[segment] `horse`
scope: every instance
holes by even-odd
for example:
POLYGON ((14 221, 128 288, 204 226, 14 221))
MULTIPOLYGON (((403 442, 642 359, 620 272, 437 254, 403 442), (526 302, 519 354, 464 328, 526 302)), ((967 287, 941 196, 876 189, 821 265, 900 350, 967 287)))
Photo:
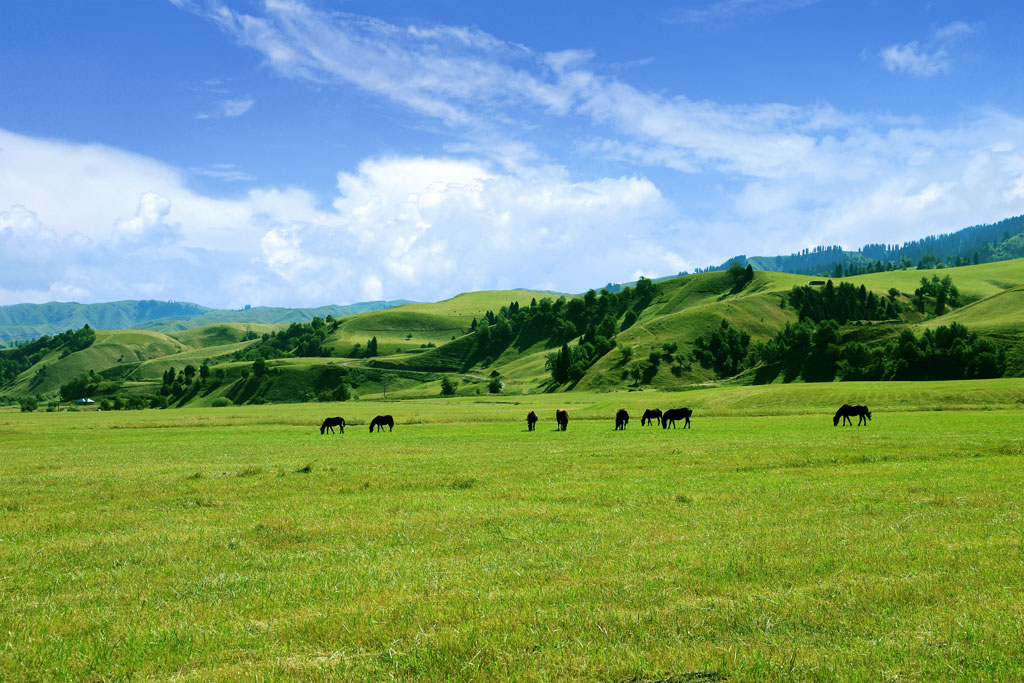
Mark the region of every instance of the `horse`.
POLYGON ((528 427, 528 431, 535 431, 535 425, 539 418, 535 412, 536 411, 530 411, 526 418, 528 427))
POLYGON ((615 426, 615 430, 624 430, 626 425, 629 421, 629 417, 628 412, 624 409, 619 409, 616 414, 615 426))
POLYGON ((345 421, 342 417, 330 417, 324 420, 320 428, 320 433, 323 434, 328 430, 333 434, 333 427, 337 426, 342 434, 344 433, 345 421))
POLYGON ((865 405, 852 405, 844 404, 836 411, 833 421, 834 426, 838 426, 841 418, 844 426, 848 423, 852 426, 852 416, 858 416, 858 426, 862 425, 866 425, 871 418, 871 412, 865 405))
POLYGON ((690 408, 667 409, 662 415, 662 426, 664 430, 671 424, 675 429, 675 420, 685 420, 683 429, 690 427, 690 418, 693 412, 690 408))
POLYGON ((375 426, 378 431, 382 431, 385 425, 389 427, 389 432, 392 431, 394 424, 394 418, 390 415, 379 415, 374 417, 369 426, 370 433, 373 433, 375 426))
POLYGON ((662 411, 659 409, 646 409, 641 419, 641 424, 642 426, 654 423, 656 419, 659 426, 662 421, 662 411))
POLYGON ((557 426, 556 430, 566 431, 568 422, 568 412, 563 409, 556 409, 556 420, 557 426))

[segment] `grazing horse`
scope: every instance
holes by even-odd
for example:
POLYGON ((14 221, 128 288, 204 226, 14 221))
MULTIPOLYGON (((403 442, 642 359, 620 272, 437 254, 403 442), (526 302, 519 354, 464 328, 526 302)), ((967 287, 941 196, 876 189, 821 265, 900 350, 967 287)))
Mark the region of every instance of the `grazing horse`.
POLYGON ((675 429, 675 420, 685 420, 683 428, 690 428, 690 418, 692 415, 692 410, 688 408, 668 409, 662 415, 662 426, 664 430, 671 424, 675 429))
POLYGON ((852 426, 852 416, 858 416, 858 426, 862 425, 866 425, 871 418, 871 412, 865 405, 853 405, 843 404, 835 414, 833 421, 834 426, 838 426, 841 418, 844 426, 848 423, 852 426))
POLYGON ((615 426, 615 430, 624 430, 629 420, 628 412, 624 409, 619 409, 616 414, 615 426))
POLYGON ((344 434, 345 420, 341 417, 330 417, 324 420, 320 428, 320 433, 323 434, 328 430, 333 434, 333 429, 336 425, 340 429, 340 433, 344 434))
POLYGON ((662 421, 662 411, 659 409, 646 409, 641 419, 641 426, 652 424, 656 421, 660 425, 662 421))
POLYGON ((394 423, 394 418, 390 415, 379 415, 374 417, 369 426, 370 433, 373 433, 375 426, 378 431, 383 431, 383 427, 388 425, 389 432, 393 429, 394 423))
POLYGON ((528 431, 535 431, 535 425, 539 418, 535 412, 536 411, 530 411, 526 418, 528 427, 528 431))
POLYGON ((562 431, 566 431, 568 422, 568 412, 563 409, 556 409, 556 417, 557 429, 560 429, 562 431))

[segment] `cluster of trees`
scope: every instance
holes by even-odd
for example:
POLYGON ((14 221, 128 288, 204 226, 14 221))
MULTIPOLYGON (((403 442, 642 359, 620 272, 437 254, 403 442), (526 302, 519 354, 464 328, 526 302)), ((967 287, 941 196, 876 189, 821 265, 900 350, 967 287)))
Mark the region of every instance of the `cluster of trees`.
POLYGON ((363 348, 361 344, 356 343, 348 355, 351 358, 370 358, 379 356, 378 341, 376 335, 366 342, 365 348, 363 348))
POLYGON ((846 380, 947 380, 1003 377, 1006 369, 1005 351, 958 323, 927 330, 918 338, 910 329, 904 329, 896 340, 873 347, 854 341, 843 344, 836 321, 827 320, 820 323, 808 321, 788 325, 773 338, 751 350, 748 360, 749 365, 777 365, 788 382, 800 377, 809 382, 831 381, 837 377, 846 380))
POLYGON ((214 379, 221 381, 225 378, 225 369, 219 368, 211 373, 208 361, 204 360, 197 369, 195 365, 188 364, 179 372, 172 367, 168 368, 162 375, 162 382, 159 391, 160 396, 179 399, 191 388, 197 388, 205 384, 213 374, 214 379), (195 381, 198 375, 198 382, 195 381))
POLYGON ((850 283, 842 282, 838 287, 834 286, 832 280, 828 280, 824 287, 818 288, 809 286, 795 287, 790 291, 787 298, 788 302, 798 313, 799 321, 821 322, 825 320, 835 320, 841 325, 853 320, 883 320, 896 318, 899 304, 895 301, 899 291, 890 290, 889 297, 877 297, 874 292, 869 292, 864 285, 857 287, 850 283))
POLYGON ((918 311, 923 313, 926 309, 926 297, 934 300, 934 313, 941 316, 944 312, 947 305, 954 309, 960 305, 959 292, 948 275, 940 280, 937 275, 933 275, 930 281, 926 277, 921 277, 921 286, 915 289, 913 301, 918 311))
POLYGON ((90 370, 88 374, 81 375, 60 386, 59 391, 61 401, 68 402, 83 398, 90 398, 97 393, 100 382, 100 377, 96 376, 94 371, 90 370))
POLYGON ((732 293, 736 293, 743 289, 747 284, 753 280, 754 272, 752 265, 748 264, 745 268, 738 262, 733 262, 728 269, 729 276, 733 284, 732 293))
POLYGON ((338 327, 339 321, 328 315, 326 319, 315 317, 308 323, 292 323, 285 330, 263 334, 258 343, 250 345, 234 354, 234 359, 244 361, 267 360, 284 357, 332 357, 332 349, 325 345, 328 335, 338 327))
MULTIPOLYGON (((915 267, 919 269, 984 263, 1024 256, 1024 241, 1018 238, 1024 231, 1024 216, 1017 216, 992 224, 972 226, 952 233, 928 237, 901 244, 866 244, 859 251, 847 252, 837 245, 822 246, 768 259, 753 257, 758 267, 782 272, 839 277, 915 267)), ((747 264, 747 256, 740 255, 721 265, 705 270, 727 270, 732 260, 747 264)))
POLYGON ((750 343, 750 335, 731 326, 724 318, 719 327, 710 333, 706 339, 702 336, 695 339, 694 344, 693 359, 706 369, 713 369, 718 377, 728 377, 739 373, 742 369, 750 343))
POLYGON ((565 297, 533 299, 528 307, 513 302, 496 312, 488 311, 478 322, 475 318, 471 326, 472 342, 464 365, 468 367, 480 362, 487 366, 511 345, 524 349, 543 341, 548 347, 561 347, 547 357, 546 366, 554 381, 559 384, 578 380, 590 366, 614 347, 614 334, 633 325, 639 315, 652 301, 656 291, 654 282, 641 276, 635 287, 626 287, 616 294, 603 289, 600 294, 591 289, 582 297, 569 299, 565 297), (578 342, 572 349, 569 345, 575 338, 578 342))
POLYGON ((897 341, 891 343, 883 350, 887 363, 879 374, 876 362, 872 367, 873 372, 864 373, 863 379, 878 379, 949 380, 994 378, 1003 376, 1006 369, 1005 352, 986 339, 968 331, 965 326, 955 322, 950 325, 927 330, 918 338, 909 330, 904 330, 897 341))
MULTIPOLYGON (((565 316, 558 317, 558 305, 565 300, 560 298, 551 312, 556 321, 551 340, 571 338, 582 332, 575 347, 570 349, 566 340, 559 351, 548 355, 545 366, 555 383, 577 382, 594 363, 615 347, 615 334, 632 326, 640 314, 652 301, 656 292, 654 282, 641 276, 634 288, 626 288, 614 294, 604 289, 599 297, 593 290, 588 291, 582 299, 574 299, 565 304, 565 316), (623 318, 621 325, 616 322, 619 315, 623 318)), ((542 326, 546 323, 544 316, 540 316, 531 323, 542 326)))
POLYGON ((77 331, 68 330, 52 337, 45 335, 35 340, 10 349, 0 350, 0 387, 9 384, 20 374, 31 367, 48 354, 60 350, 62 358, 72 353, 89 347, 95 340, 95 333, 87 324, 77 331))
POLYGON ((809 320, 787 325, 772 338, 762 344, 757 344, 750 350, 748 365, 764 364, 768 366, 781 365, 785 381, 792 381, 800 377, 809 382, 832 381, 836 376, 836 366, 842 355, 838 321, 829 319, 819 323, 809 320))

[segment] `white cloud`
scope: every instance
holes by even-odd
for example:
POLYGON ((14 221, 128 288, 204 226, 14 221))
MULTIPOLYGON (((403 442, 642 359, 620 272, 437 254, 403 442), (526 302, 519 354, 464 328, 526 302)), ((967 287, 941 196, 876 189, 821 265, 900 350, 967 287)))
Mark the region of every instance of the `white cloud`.
MULTIPOLYGON (((189 187, 187 174, 166 164, 110 147, 31 138, 0 129, 0 296, 69 292, 93 300, 145 296, 193 300, 206 305, 343 303, 368 298, 438 299, 465 290, 528 286, 577 291, 639 272, 662 275, 722 261, 740 251, 768 255, 823 243, 895 242, 1024 213, 1024 119, 997 111, 970 111, 959 124, 933 129, 927 121, 841 112, 825 103, 805 107, 782 104, 732 105, 642 90, 601 72, 588 51, 569 51, 540 55, 472 29, 456 27, 403 28, 353 15, 316 12, 297 0, 269 0, 261 17, 235 13, 220 3, 175 2, 214 19, 241 43, 259 49, 274 68, 293 78, 355 85, 468 132, 441 157, 373 157, 337 175, 338 194, 326 203, 301 188, 257 187, 228 198, 209 197, 189 187), (585 156, 674 169, 679 199, 673 203, 643 174, 578 177, 515 139, 530 115, 589 124, 575 149, 585 156)), ((951 41, 971 29, 952 24, 934 32, 936 41, 951 41)), ((234 167, 220 164, 194 173, 233 175, 234 167)))
POLYGON ((255 102, 253 99, 228 98, 217 103, 216 107, 213 111, 205 112, 201 112, 196 115, 196 119, 235 118, 243 115, 251 109, 255 102))
POLYGON ((975 30, 964 21, 956 21, 933 31, 931 38, 924 46, 917 41, 911 41, 902 45, 896 44, 888 46, 880 51, 879 55, 885 68, 891 72, 907 73, 918 77, 927 78, 940 74, 950 73, 952 66, 952 60, 948 50, 959 38, 972 34, 975 30))
POLYGON ((737 19, 735 18, 757 16, 802 8, 820 2, 820 0, 721 0, 696 8, 678 9, 668 14, 668 21, 678 23, 701 23, 737 19))
POLYGON ((256 181, 256 176, 236 168, 234 164, 214 164, 207 168, 193 167, 188 170, 193 174, 215 178, 228 182, 241 182, 256 181))
POLYGON ((903 45, 892 45, 883 49, 880 54, 884 66, 891 72, 902 72, 926 78, 941 73, 948 73, 951 68, 951 62, 945 49, 940 48, 930 52, 923 51, 916 40, 903 45))
POLYGON ((572 180, 564 168, 553 166, 524 167, 511 172, 476 158, 391 157, 365 160, 354 172, 338 174, 338 195, 328 211, 320 210, 312 194, 296 189, 260 188, 233 199, 214 199, 188 189, 185 175, 163 164, 107 147, 37 139, 0 131, 0 173, 19 180, 21 185, 0 184, 0 226, 0 290, 17 301, 39 299, 65 291, 90 301, 142 297, 188 299, 207 305, 344 303, 368 297, 438 299, 466 290, 556 283, 560 289, 584 289, 609 279, 626 279, 635 268, 673 272, 685 266, 678 245, 667 246, 671 236, 662 228, 671 221, 672 207, 650 181, 637 177, 572 180))

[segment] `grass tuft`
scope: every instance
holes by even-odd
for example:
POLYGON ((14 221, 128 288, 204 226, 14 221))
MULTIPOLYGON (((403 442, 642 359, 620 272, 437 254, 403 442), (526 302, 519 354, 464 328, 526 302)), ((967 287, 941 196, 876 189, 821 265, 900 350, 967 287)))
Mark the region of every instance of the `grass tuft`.
POLYGON ((477 481, 475 478, 469 477, 456 477, 449 483, 449 488, 463 490, 472 488, 476 485, 477 481))
POLYGON ((186 509, 197 508, 211 508, 220 507, 221 504, 213 499, 201 497, 187 497, 179 500, 179 504, 186 509))
POLYGON ((236 476, 240 477, 244 477, 255 476, 260 474, 264 471, 262 467, 256 466, 247 466, 238 472, 236 476))
POLYGON ((304 466, 293 471, 296 473, 301 473, 308 474, 312 472, 313 468, 313 462, 309 462, 304 466))

